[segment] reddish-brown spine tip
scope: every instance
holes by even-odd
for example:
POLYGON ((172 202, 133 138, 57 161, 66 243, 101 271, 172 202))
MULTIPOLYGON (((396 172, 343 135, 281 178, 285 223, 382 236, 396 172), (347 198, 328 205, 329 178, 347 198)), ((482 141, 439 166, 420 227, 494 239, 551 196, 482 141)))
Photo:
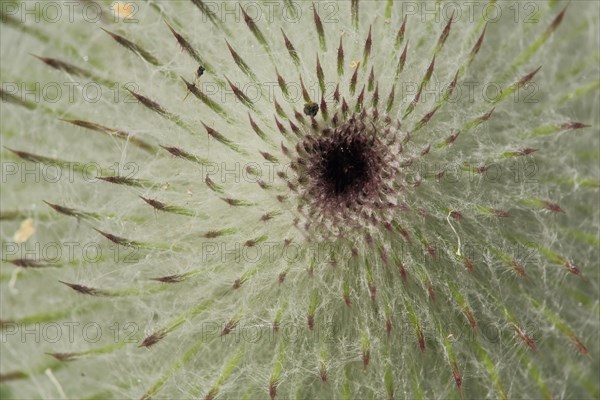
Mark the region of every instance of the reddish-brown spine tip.
POLYGON ((98 290, 93 288, 77 284, 70 283, 62 281, 59 280, 59 282, 82 294, 90 295, 94 296, 95 295, 99 295, 100 293, 98 290))
POLYGON ((46 353, 46 354, 51 356, 58 360, 63 362, 76 360, 75 359, 77 354, 73 353, 46 353))
POLYGON ((167 332, 163 330, 156 332, 145 338, 142 343, 139 347, 144 347, 148 348, 154 345, 166 336, 167 332))
POLYGON ((152 280, 165 283, 177 283, 182 281, 186 278, 182 275, 176 274, 175 275, 171 275, 155 278, 151 278, 151 280, 152 280))

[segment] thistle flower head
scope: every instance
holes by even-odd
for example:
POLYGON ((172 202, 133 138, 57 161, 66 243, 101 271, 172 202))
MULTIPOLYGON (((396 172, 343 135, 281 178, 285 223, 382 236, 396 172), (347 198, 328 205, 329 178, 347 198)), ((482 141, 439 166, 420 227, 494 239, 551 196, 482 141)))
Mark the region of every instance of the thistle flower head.
POLYGON ((521 398, 598 398, 598 243, 599 134, 598 4, 591 2, 468 3, 369 1, 293 2, 221 2, 196 0, 160 2, 2 2, 2 270, 0 390, 3 398, 521 398))

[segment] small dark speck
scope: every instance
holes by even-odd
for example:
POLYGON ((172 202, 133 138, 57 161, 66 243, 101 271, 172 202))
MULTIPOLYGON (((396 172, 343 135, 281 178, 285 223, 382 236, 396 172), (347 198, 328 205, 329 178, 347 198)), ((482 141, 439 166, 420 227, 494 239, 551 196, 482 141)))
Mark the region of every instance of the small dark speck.
POLYGON ((317 114, 319 109, 319 105, 317 103, 313 102, 309 102, 304 104, 304 114, 308 116, 313 117, 317 114))
POLYGON ((202 66, 199 66, 197 70, 197 76, 198 78, 202 76, 204 74, 205 70, 206 69, 202 66))

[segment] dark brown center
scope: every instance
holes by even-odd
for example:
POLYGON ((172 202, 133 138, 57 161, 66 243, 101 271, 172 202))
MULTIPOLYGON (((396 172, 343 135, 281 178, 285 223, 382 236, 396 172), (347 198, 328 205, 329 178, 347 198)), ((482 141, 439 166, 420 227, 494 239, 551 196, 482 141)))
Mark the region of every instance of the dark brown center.
POLYGON ((316 164, 316 174, 322 182, 323 188, 333 196, 337 196, 355 193, 360 193, 362 189, 373 174, 372 165, 370 165, 371 149, 367 140, 363 136, 354 137, 350 136, 336 135, 339 136, 326 141, 321 152, 318 156, 322 158, 322 161, 316 164))

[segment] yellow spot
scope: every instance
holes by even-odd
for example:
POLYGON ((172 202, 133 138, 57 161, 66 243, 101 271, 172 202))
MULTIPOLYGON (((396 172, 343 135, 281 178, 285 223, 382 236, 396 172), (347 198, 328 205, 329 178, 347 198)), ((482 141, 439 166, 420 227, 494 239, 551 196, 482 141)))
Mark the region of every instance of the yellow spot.
POLYGON ((8 285, 9 288, 13 294, 17 294, 19 291, 16 287, 17 279, 20 272, 22 268, 15 268, 12 273, 8 285))
POLYGON ((131 18, 131 17, 134 12, 134 5, 130 3, 126 3, 117 1, 113 3, 112 8, 114 15, 120 19, 124 19, 131 18))
POLYGON ((351 68, 355 68, 359 65, 359 61, 355 60, 352 60, 351 64, 351 68))
POLYGON ((33 225, 33 219, 29 218, 22 222, 18 230, 14 235, 13 240, 17 243, 22 243, 27 241, 35 232, 33 225))

